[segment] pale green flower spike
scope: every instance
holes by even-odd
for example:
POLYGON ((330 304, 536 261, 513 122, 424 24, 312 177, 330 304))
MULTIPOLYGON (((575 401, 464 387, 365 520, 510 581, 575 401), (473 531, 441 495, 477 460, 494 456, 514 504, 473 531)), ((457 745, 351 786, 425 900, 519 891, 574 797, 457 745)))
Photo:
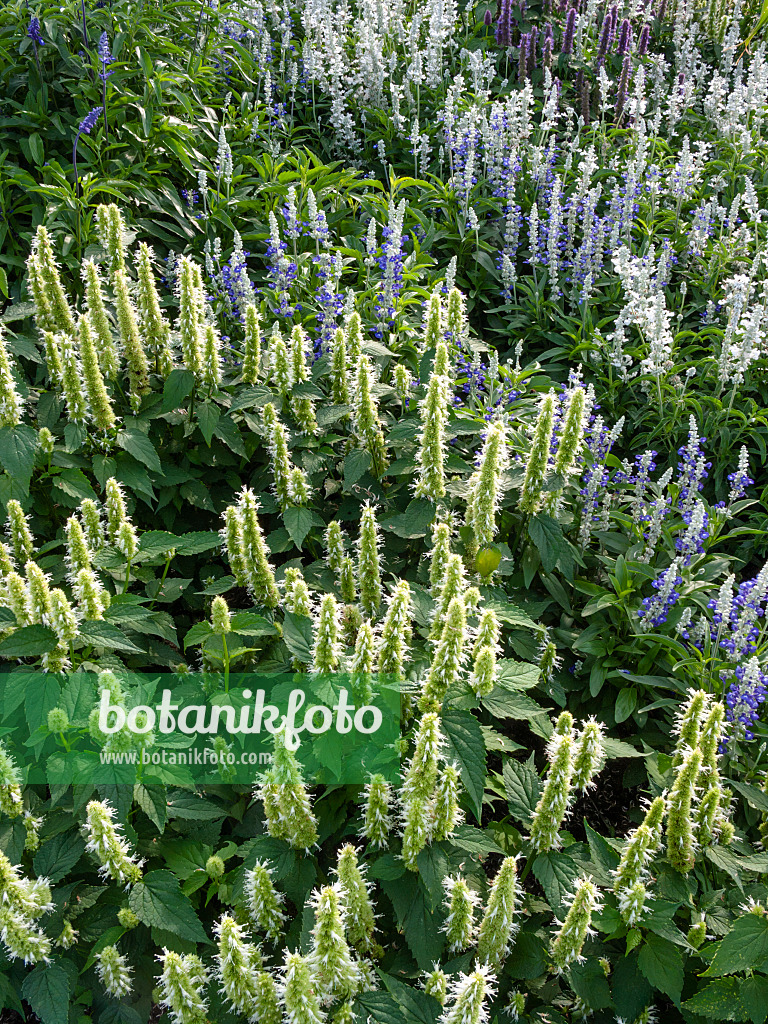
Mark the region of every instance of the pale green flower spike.
POLYGON ((346 336, 347 365, 354 371, 361 356, 362 348, 362 322, 359 313, 353 310, 345 324, 346 336))
POLYGON ((554 423, 555 399, 550 391, 542 398, 539 413, 532 437, 519 504, 522 513, 533 515, 539 510, 542 502, 542 489, 547 470, 554 423))
POLYGON ((315 635, 312 653, 311 671, 318 673, 332 673, 338 669, 341 651, 339 639, 340 628, 338 603, 333 595, 324 595, 321 601, 318 615, 315 622, 315 635))
POLYGON ((274 323, 269 340, 269 354, 270 374, 273 384, 284 399, 291 389, 292 375, 288 349, 279 330, 278 324, 274 323))
POLYGON ((10 548, 5 544, 0 541, 0 581, 4 580, 7 575, 15 570, 15 563, 10 548))
POLYGON ((68 919, 64 921, 62 931, 56 941, 56 945, 64 949, 69 949, 75 944, 78 938, 79 934, 73 927, 71 921, 68 919))
POLYGON ((217 939, 218 951, 216 958, 216 974, 221 985, 221 992, 226 998, 231 1009, 237 1013, 247 1017, 251 1016, 256 995, 256 971, 261 968, 261 958, 256 946, 246 941, 242 928, 231 915, 225 914, 215 926, 214 931, 217 939))
POLYGON ((451 529, 449 524, 441 521, 432 527, 432 549, 430 557, 430 566, 429 575, 430 583, 433 594, 438 593, 442 587, 446 569, 451 552, 451 529))
POLYGON ((34 624, 50 625, 52 612, 51 595, 49 584, 50 578, 31 560, 26 563, 25 569, 27 584, 27 615, 30 622, 34 624))
POLYGON ((173 368, 173 359, 170 344, 171 327, 162 313, 152 263, 154 256, 153 249, 142 241, 138 247, 138 254, 136 258, 138 281, 136 296, 139 321, 143 338, 149 352, 154 361, 155 369, 163 378, 167 378, 173 368))
POLYGON ((509 993, 508 1002, 505 1011, 510 1017, 512 1021, 516 1022, 520 1020, 522 1015, 525 1011, 527 997, 525 993, 518 991, 513 991, 509 993))
POLYGON ((78 573, 73 585, 73 593, 79 609, 86 620, 100 620, 104 618, 104 613, 109 606, 109 594, 103 588, 93 570, 87 569, 81 569, 78 573))
POLYGON ((75 320, 61 281, 48 231, 43 225, 38 225, 33 245, 52 322, 52 329, 65 333, 71 337, 75 332, 75 320))
POLYGON ((435 350, 443 337, 443 313, 440 293, 436 290, 431 295, 424 313, 423 351, 435 350))
POLYGON ((545 788, 537 804, 531 826, 529 839, 535 852, 544 852, 559 846, 558 831, 566 814, 570 798, 573 767, 573 739, 570 733, 562 735, 555 732, 550 740, 547 750, 549 766, 545 788))
POLYGON ((595 787, 593 777, 601 771, 606 757, 603 745, 603 726, 592 717, 586 720, 578 737, 574 760, 572 784, 575 790, 585 791, 595 787))
POLYGON ((370 953, 374 949, 373 934, 375 927, 375 916, 369 893, 369 885, 358 862, 357 852, 351 844, 345 844, 338 852, 336 872, 342 895, 345 911, 344 921, 347 938, 350 944, 361 953, 370 953))
POLYGON ((465 643, 467 631, 467 617, 463 597, 455 597, 450 601, 443 622, 443 630, 419 698, 419 708, 423 711, 434 711, 439 709, 450 687, 458 680, 465 652, 465 643))
POLYGON ((308 336, 301 326, 297 324, 293 327, 290 337, 291 382, 292 388, 307 380, 309 376, 307 361, 310 354, 311 344, 308 336))
POLYGON ((508 465, 507 443, 505 429, 502 423, 498 422, 488 428, 483 446, 479 468, 470 479, 470 496, 468 501, 466 525, 473 530, 476 548, 480 549, 492 545, 496 532, 496 515, 499 509, 502 474, 508 465))
POLYGON ((258 381, 260 373, 261 353, 261 328, 259 311, 255 304, 249 303, 246 307, 245 313, 242 374, 244 382, 254 384, 258 381))
POLYGON ((84 569, 91 569, 90 553, 84 531, 79 520, 76 516, 72 516, 65 522, 65 533, 67 552, 65 558, 70 582, 74 582, 79 572, 84 569))
POLYGON ((696 949, 700 948, 703 944, 707 937, 706 923, 704 919, 692 924, 687 933, 687 940, 696 949))
POLYGON ((287 431, 278 418, 276 410, 272 403, 267 403, 262 410, 263 419, 274 479, 275 493, 281 508, 283 512, 290 503, 289 484, 291 465, 288 450, 288 442, 287 431))
POLYGON ((89 548, 92 553, 99 551, 104 546, 105 536, 101 513, 95 502, 91 499, 84 499, 79 510, 82 521, 85 538, 89 548))
POLYGON ((492 999, 495 994, 494 976, 487 965, 477 966, 469 975, 461 972, 451 977, 450 990, 445 1008, 439 1019, 439 1024, 484 1024, 488 1019, 488 1013, 485 1003, 486 999, 492 999))
POLYGON ((447 989, 448 979, 444 972, 440 969, 439 965, 435 963, 431 972, 426 972, 423 985, 426 994, 435 998, 443 1007, 447 998, 447 989))
POLYGON ((220 386, 222 377, 220 343, 219 333, 215 325, 208 323, 203 327, 203 354, 202 381, 209 389, 215 389, 220 386))
POLYGON ((49 334, 57 330, 57 326, 53 313, 53 309, 48 297, 47 286, 43 276, 41 265, 37 255, 33 250, 28 257, 26 265, 28 277, 27 286, 35 307, 35 319, 38 330, 42 333, 49 334))
POLYGON ((318 980, 322 1003, 330 1003, 338 998, 347 998, 355 994, 358 986, 358 971, 345 936, 345 914, 343 910, 341 885, 337 882, 322 887, 312 893, 309 905, 314 909, 315 923, 312 932, 312 947, 307 959, 307 964, 318 980))
MULTIPOLYGON (((95 340, 89 318, 83 315, 78 323, 80 355, 83 378, 93 421, 97 428, 105 432, 112 429, 116 423, 115 415, 104 382, 99 362, 95 340)), ((67 366, 65 361, 65 381, 67 373, 67 366)))
POLYGON ((223 513, 224 526, 220 532, 223 550, 237 584, 241 586, 246 586, 248 581, 245 558, 243 535, 243 525, 240 515, 236 506, 228 506, 223 513))
POLYGON ((677 737, 676 747, 672 767, 677 767, 682 763, 684 755, 690 748, 694 748, 699 744, 700 728, 703 717, 709 708, 710 696, 705 690, 690 691, 685 702, 676 714, 672 734, 677 737))
POLYGON ((19 502, 15 499, 9 499, 6 506, 7 521, 6 526, 6 532, 10 542, 16 562, 20 565, 25 564, 33 555, 35 550, 33 537, 27 519, 19 502))
POLYGON ((373 849, 387 849, 393 826, 392 816, 390 812, 392 804, 392 788, 382 774, 372 774, 364 789, 363 814, 363 820, 360 835, 367 840, 373 849))
MULTIPOLYGON (((572 391, 564 414, 558 447, 555 455, 554 470, 567 482, 569 477, 574 473, 583 444, 584 434, 593 400, 592 387, 587 390, 577 385, 572 391)), ((546 508, 551 515, 556 515, 559 510, 562 499, 562 489, 547 495, 546 508)))
POLYGON ((0 850, 0 906, 7 907, 30 920, 35 920, 53 908, 50 887, 46 879, 40 878, 33 881, 22 875, 19 867, 12 865, 7 856, 0 850))
POLYGON ((459 799, 461 791, 461 783, 459 771, 455 764, 444 765, 439 774, 435 789, 433 809, 432 839, 439 841, 449 838, 463 819, 463 813, 459 806, 459 799))
POLYGON ((123 554, 127 561, 132 561, 136 554, 138 549, 138 539, 134 528, 131 522, 126 520, 119 526, 114 543, 115 547, 123 554))
POLYGON ((300 568, 296 567, 290 567, 285 570, 283 587, 284 591, 284 606, 287 611, 293 614, 309 617, 311 613, 311 604, 310 593, 300 568))
POLYGON ((378 610, 381 601, 382 591, 379 558, 380 535, 374 509, 368 502, 361 510, 360 531, 358 546, 357 579, 360 596, 360 603, 363 613, 370 617, 378 610))
POLYGON ((372 678, 375 655, 375 640, 372 626, 369 621, 364 621, 359 627, 355 640, 355 647, 350 667, 351 675, 350 683, 356 703, 363 704, 368 703, 372 695, 372 678))
POLYGON ((87 314, 92 330, 95 336, 100 367, 107 377, 113 379, 118 375, 119 359, 113 336, 112 329, 105 305, 102 283, 98 266, 91 258, 83 262, 83 275, 85 282, 85 294, 87 314))
POLYGON ((718 748, 721 740, 725 718, 725 707, 720 701, 712 705, 707 718, 701 728, 699 745, 702 755, 702 765, 697 784, 702 788, 702 796, 695 813, 694 830, 696 842, 702 847, 729 837, 728 822, 725 813, 726 798, 722 788, 718 766, 718 748))
POLYGON ((118 910, 118 919, 120 926, 127 930, 131 930, 135 928, 140 924, 140 920, 136 914, 128 907, 123 907, 118 910))
POLYGON ((392 380, 392 385, 398 393, 402 407, 404 410, 406 401, 409 395, 413 380, 411 373, 407 366, 403 362, 399 362, 394 365, 392 380))
POLYGON ((27 584, 24 578, 14 571, 8 574, 5 583, 4 603, 8 606, 15 616, 17 625, 22 626, 32 624, 28 612, 28 602, 29 598, 27 584))
POLYGON ((352 420, 355 434, 371 456, 373 474, 379 479, 388 465, 385 440, 378 414, 378 406, 372 394, 373 373, 369 356, 361 355, 357 363, 354 380, 352 402, 352 420))
POLYGON ((231 622, 231 614, 226 601, 222 596, 214 596, 211 607, 211 624, 215 633, 222 635, 231 632, 232 627, 231 622))
POLYGON ((469 678, 469 683, 474 693, 481 698, 489 695, 495 687, 497 672, 496 655, 492 647, 484 647, 475 653, 471 672, 469 678))
POLYGON ((334 333, 332 349, 331 374, 331 384, 333 401, 337 404, 348 405, 350 399, 347 375, 348 374, 347 361, 346 339, 342 328, 338 328, 334 333))
POLYGON ((648 910, 647 902, 650 897, 644 882, 639 880, 626 888, 621 889, 618 895, 618 908, 622 918, 628 927, 633 927, 642 921, 648 910))
POLYGON ((120 337, 127 366, 131 408, 136 413, 141 405, 141 397, 149 391, 149 368, 147 359, 139 329, 136 312, 129 294, 128 279, 124 270, 115 270, 113 277, 117 318, 120 337))
POLYGON ((20 775, 14 759, 6 750, 4 746, 0 740, 0 812, 10 817, 18 817, 23 811, 23 798, 20 783, 20 775))
POLYGON ((542 678, 548 682, 552 680, 554 674, 560 667, 562 663, 562 659, 557 653, 557 647, 555 643, 550 640, 550 632, 546 627, 542 633, 542 638, 537 652, 539 660, 539 668, 542 678))
POLYGON ((86 849, 95 855, 101 866, 99 872, 104 878, 108 877, 119 883, 128 886, 135 884, 142 879, 141 861, 134 860, 125 841, 120 833, 120 825, 113 822, 114 812, 108 802, 92 801, 87 806, 86 832, 87 836, 86 849))
POLYGON ((440 340, 435 360, 435 366, 429 381, 426 396, 419 405, 421 428, 419 437, 418 460, 418 477, 414 491, 415 497, 425 497, 435 502, 445 496, 445 463, 447 455, 445 430, 449 409, 449 380, 438 371, 438 363, 447 364, 447 349, 444 341, 440 340))
POLYGON ((668 814, 666 828, 666 838, 667 858, 675 869, 682 873, 688 873, 695 863, 695 845, 691 815, 691 810, 696 788, 696 784, 702 764, 702 752, 697 748, 691 750, 685 755, 677 773, 677 777, 668 797, 668 814))
POLYGON ((455 598, 464 596, 466 589, 466 581, 463 561, 460 555, 450 553, 447 557, 440 587, 436 595, 437 604, 430 631, 430 640, 437 640, 441 637, 450 602, 455 598))
POLYGON ((498 872, 491 884, 487 904, 478 930, 478 959, 482 962, 497 967, 507 956, 512 946, 517 927, 515 919, 517 899, 517 863, 514 857, 509 856, 504 859, 498 872))
POLYGON ((446 316, 446 334, 450 338, 452 350, 462 347, 462 343, 467 339, 468 329, 465 310, 464 297, 458 288, 452 287, 448 294, 446 316))
POLYGON ((666 812, 666 802, 664 796, 658 796, 651 803, 642 822, 630 835, 618 865, 614 872, 614 889, 616 893, 629 889, 637 882, 648 876, 648 865, 653 859, 661 845, 663 820, 666 812))
POLYGON ((50 592, 51 605, 50 620, 50 626, 56 634, 60 645, 66 646, 72 643, 78 634, 78 623, 73 609, 66 594, 60 589, 55 589, 50 592))
POLYGON ((560 927, 550 944, 550 952, 556 972, 561 973, 573 962, 583 962, 582 949, 586 938, 596 934, 590 927, 593 914, 601 910, 601 906, 598 889, 590 878, 583 877, 577 880, 573 894, 563 901, 570 905, 564 922, 554 921, 560 927))
POLYGON ((88 406, 80 362, 74 340, 74 336, 60 335, 58 341, 63 369, 62 388, 66 400, 67 418, 71 423, 84 424, 88 416, 88 406))
POLYGON ((62 386, 64 370, 62 362, 59 341, 59 336, 47 330, 43 335, 46 355, 46 361, 49 379, 58 386, 62 386))
POLYGON ((97 230, 100 243, 107 253, 109 271, 125 270, 124 226, 121 213, 117 205, 113 203, 98 205, 96 212, 97 230))
POLYGON ((55 440, 49 429, 45 427, 41 427, 38 432, 38 440, 41 448, 44 453, 49 456, 53 454, 55 444, 55 440))
POLYGON ((475 924, 474 913, 480 899, 461 876, 453 877, 449 876, 442 881, 446 891, 445 902, 447 913, 442 929, 446 934, 449 951, 456 953, 462 952, 475 943, 475 924))
POLYGON ((432 827, 432 803, 438 774, 438 761, 443 740, 440 732, 438 715, 431 711, 423 714, 415 739, 415 749, 404 774, 400 795, 402 806, 403 839, 402 856, 408 870, 417 870, 417 856, 430 840, 432 827))
POLYGON ((282 1024, 283 1016, 280 1004, 277 984, 272 976, 268 971, 263 970, 256 973, 256 985, 251 1014, 251 1019, 259 1024, 282 1024))
POLYGON ((332 1017, 332 1024, 355 1024, 358 1018, 355 1014, 353 1007, 353 1002, 349 1001, 344 1001, 332 1017))
POLYGON ((10 358, 4 341, 4 329, 0 324, 0 428, 17 426, 21 421, 22 406, 21 399, 17 391, 12 371, 10 358))
POLYGON ((497 655, 500 651, 500 638, 501 632, 498 617, 493 609, 488 608, 483 610, 480 616, 475 636, 475 642, 473 650, 475 655, 483 648, 490 647, 497 655))
POLYGON ((51 942, 39 928, 27 917, 10 906, 0 904, 0 939, 10 959, 21 959, 26 965, 49 961, 51 950, 51 942))
POLYGON ((199 958, 193 954, 181 955, 163 948, 163 953, 156 958, 162 966, 162 972, 157 979, 160 992, 160 1005, 166 1008, 174 1024, 207 1024, 207 1015, 208 1009, 204 994, 207 981, 207 973, 199 958))
POLYGON ((351 557, 345 556, 342 561, 338 576, 339 589, 342 600, 350 604, 356 601, 357 594, 354 563, 351 557))
POLYGON ((196 282, 195 263, 188 257, 182 255, 177 262, 179 309, 177 328, 183 362, 186 369, 194 373, 197 380, 201 377, 203 369, 202 344, 202 320, 200 314, 200 305, 196 282))
POLYGON ((126 957, 119 953, 115 945, 106 945, 95 956, 97 974, 107 993, 117 999, 130 993, 132 988, 130 967, 129 969, 126 957))
POLYGON ((326 563, 331 571, 335 573, 339 572, 345 555, 344 536, 338 521, 334 520, 328 524, 325 533, 325 551, 326 563))
POLYGON ((317 992, 318 984, 306 958, 297 952, 292 953, 286 948, 282 973, 281 996, 285 1011, 285 1020, 291 1024, 322 1024, 327 1017, 321 1009, 317 992))
POLYGON ((264 780, 258 791, 258 796, 263 801, 268 833, 274 838, 284 839, 295 849, 309 850, 317 841, 317 823, 296 756, 285 746, 285 739, 282 729, 274 733, 274 756, 272 766, 264 776, 264 780))
POLYGON ((257 861, 252 869, 246 870, 244 888, 249 915, 256 928, 272 942, 278 941, 287 918, 282 909, 284 898, 283 894, 275 889, 267 861, 257 861))
POLYGON ((391 596, 385 617, 382 624, 377 655, 379 672, 401 682, 404 677, 404 666, 412 637, 410 588, 407 581, 402 580, 397 586, 391 596))
POLYGON ((268 560, 267 549, 257 515, 258 503, 252 490, 244 486, 240 494, 239 511, 242 524, 244 569, 248 588, 257 602, 269 608, 277 607, 280 600, 273 571, 268 560))

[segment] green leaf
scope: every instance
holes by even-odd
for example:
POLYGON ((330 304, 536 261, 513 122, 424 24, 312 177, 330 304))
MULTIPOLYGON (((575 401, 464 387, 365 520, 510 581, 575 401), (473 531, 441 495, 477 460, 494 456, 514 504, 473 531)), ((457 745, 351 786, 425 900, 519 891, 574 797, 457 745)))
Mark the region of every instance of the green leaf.
POLYGON ((95 500, 97 496, 83 470, 70 468, 64 470, 53 479, 53 491, 56 499, 69 508, 74 508, 85 499, 95 500))
POLYGON ((344 478, 344 490, 351 490, 352 486, 365 474, 369 467, 371 462, 371 458, 370 453, 366 450, 353 449, 345 457, 343 466, 344 478))
POLYGON ((682 1004, 682 1008, 687 1011, 719 1022, 730 1021, 745 1021, 749 1019, 750 1014, 740 996, 740 987, 742 982, 732 978, 723 978, 715 981, 682 1004))
POLYGON ((23 423, 13 427, 3 427, 0 431, 0 466, 27 492, 34 465, 36 452, 39 443, 37 431, 23 423))
POLYGON ((473 826, 465 825, 459 825, 448 840, 452 846, 470 853, 477 854, 497 853, 502 854, 504 852, 487 832, 473 826))
POLYGON ((768 794, 758 787, 732 779, 727 779, 727 785, 735 790, 744 797, 751 806, 768 814, 768 794))
POLYGON ((382 887, 393 904, 399 928, 403 933, 407 944, 417 962, 422 969, 429 969, 434 961, 438 961, 443 948, 443 939, 439 930, 439 922, 428 906, 424 889, 417 875, 409 872, 403 877, 393 881, 381 881, 382 887))
POLYGON ((143 653, 142 648, 138 647, 126 637, 124 633, 110 622, 98 620, 80 622, 79 629, 79 637, 86 643, 100 648, 128 653, 143 653))
POLYGON ((637 691, 633 688, 624 688, 618 694, 615 705, 615 720, 617 724, 625 721, 632 713, 637 705, 637 691))
POLYGON ((313 641, 313 633, 312 622, 308 617, 296 615, 287 611, 284 616, 283 629, 283 639, 293 657, 303 664, 309 664, 311 660, 311 652, 313 641))
POLYGON ((653 989, 641 973, 638 966, 638 955, 635 950, 624 957, 619 957, 615 963, 611 978, 613 999, 618 1015, 629 1021, 634 1021, 644 1008, 653 1001, 653 989))
POLYGON ((440 1014, 440 1006, 436 999, 428 995, 423 991, 405 983, 383 972, 379 972, 383 982, 387 989, 395 998, 405 1013, 408 1024, 435 1024, 440 1014))
POLYGON ((206 401, 199 406, 197 410, 197 421, 207 445, 210 447, 212 437, 220 417, 220 411, 218 407, 210 401, 206 401))
POLYGON ((57 835, 45 842, 36 854, 33 863, 35 872, 38 877, 46 877, 52 884, 60 881, 76 865, 85 849, 85 844, 81 836, 75 831, 68 831, 57 835))
POLYGON ((568 581, 573 579, 573 557, 569 546, 563 535, 562 527, 556 520, 546 514, 538 514, 531 519, 528 526, 529 535, 540 555, 544 571, 548 574, 552 573, 558 565, 568 581))
POLYGON ((527 825, 532 817, 542 791, 542 784, 540 778, 528 763, 518 761, 512 758, 506 758, 503 770, 503 778, 508 802, 511 813, 520 821, 527 825))
POLYGON ((370 991, 356 997, 353 1006, 358 1020, 369 1022, 373 1024, 406 1024, 406 1019, 399 1005, 392 995, 379 991, 370 991))
POLYGON ((159 833, 163 833, 167 819, 167 797, 165 785, 152 785, 146 786, 137 782, 134 786, 134 800, 155 825, 159 833))
POLYGON ((508 658, 498 660, 498 685, 512 691, 530 689, 537 685, 541 676, 538 666, 508 658))
POLYGON ((402 514, 389 517, 381 521, 380 525, 383 530, 395 533, 399 537, 406 539, 412 539, 424 537, 435 516, 435 506, 425 498, 418 498, 412 500, 402 514))
POLYGON ((181 407, 193 388, 195 381, 194 372, 184 369, 173 369, 164 384, 161 412, 166 413, 181 407))
POLYGON ((548 851, 537 856, 532 866, 533 873, 540 883, 552 910, 555 914, 559 914, 564 902, 564 898, 573 891, 574 883, 581 873, 582 868, 566 853, 555 851, 548 851))
POLYGON ((213 635, 213 629, 211 625, 206 619, 202 621, 194 624, 187 633, 184 638, 183 645, 185 650, 190 646, 194 646, 202 644, 213 635))
POLYGON ((40 625, 33 625, 20 628, 0 642, 0 657, 15 659, 16 658, 37 657, 54 649, 57 645, 57 636, 50 628, 40 625))
POLYGON ((510 954, 504 965, 504 972, 514 979, 525 980, 537 978, 544 974, 547 970, 548 954, 546 943, 540 936, 527 931, 521 931, 517 936, 510 954))
POLYGON ((755 1024, 762 1024, 768 1016, 768 978, 756 974, 743 980, 740 985, 739 996, 747 1012, 749 1019, 755 1024))
POLYGON ((247 453, 238 427, 229 415, 220 418, 214 429, 214 435, 224 442, 234 453, 242 457, 246 457, 247 453))
POLYGON ((764 917, 753 914, 746 914, 735 921, 731 930, 721 941, 714 958, 708 969, 704 972, 705 976, 717 977, 757 967, 768 958, 768 921, 764 917))
POLYGON ((209 941, 188 897, 181 892, 177 878, 169 871, 160 869, 150 872, 132 888, 129 898, 129 906, 144 924, 162 928, 191 941, 205 943, 209 941))
POLYGON ((620 860, 620 856, 603 837, 593 830, 585 820, 584 825, 585 831, 590 849, 591 858, 595 864, 600 866, 606 871, 611 871, 616 868, 620 860))
POLYGON ((262 616, 256 613, 244 611, 235 613, 231 619, 232 630, 239 634, 249 636, 258 636, 273 635, 277 633, 277 627, 262 616))
POLYGON ((684 980, 683 956, 680 949, 670 941, 653 933, 648 933, 644 944, 639 953, 638 964, 643 975, 652 986, 671 998, 675 1003, 679 1003, 684 980))
POLYGON ((441 730, 446 740, 445 756, 448 762, 455 761, 460 769, 463 784, 478 822, 482 816, 482 803, 486 773, 486 749, 482 731, 477 720, 471 713, 464 711, 444 711, 441 720, 441 730))
POLYGON ((162 468, 160 459, 154 446, 145 433, 138 429, 129 427, 117 432, 117 444, 137 460, 155 472, 160 472, 162 468))
POLYGON ((582 963, 576 963, 572 965, 568 972, 569 981, 572 989, 592 1010, 598 1010, 613 1006, 607 979, 601 965, 595 957, 589 957, 582 963))
POLYGON ((283 519, 287 530, 296 547, 301 549, 303 542, 313 525, 322 525, 322 521, 318 524, 319 517, 314 513, 305 507, 289 507, 283 514, 283 519))
POLYGON ((497 685, 491 693, 482 699, 482 703, 495 717, 531 721, 536 718, 547 715, 547 711, 525 694, 497 685))
POLYGON ((57 964, 48 964, 40 963, 25 977, 21 991, 22 998, 29 1003, 34 1013, 39 1017, 42 1024, 67 1024, 69 1012, 70 990, 70 981, 67 972, 57 964))
POLYGON ((175 546, 177 554, 186 555, 191 555, 198 554, 221 546, 221 537, 218 533, 211 531, 193 532, 183 534, 177 537, 175 546))

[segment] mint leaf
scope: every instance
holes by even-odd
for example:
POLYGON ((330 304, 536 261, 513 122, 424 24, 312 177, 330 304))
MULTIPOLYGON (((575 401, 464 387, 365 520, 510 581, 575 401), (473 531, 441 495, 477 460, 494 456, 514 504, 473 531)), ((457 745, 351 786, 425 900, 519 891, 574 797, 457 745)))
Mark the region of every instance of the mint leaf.
POLYGON ((160 869, 150 872, 132 888, 129 898, 129 906, 144 924, 165 929, 181 937, 196 942, 208 943, 209 941, 188 897, 181 892, 177 878, 169 871, 160 869))

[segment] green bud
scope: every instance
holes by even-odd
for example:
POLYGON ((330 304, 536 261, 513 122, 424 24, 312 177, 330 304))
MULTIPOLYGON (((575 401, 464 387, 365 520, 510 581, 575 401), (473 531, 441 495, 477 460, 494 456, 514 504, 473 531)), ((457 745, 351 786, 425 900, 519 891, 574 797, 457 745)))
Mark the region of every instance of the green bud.
POLYGON ((212 602, 211 611, 211 622, 214 632, 221 635, 231 632, 231 615, 226 600, 220 596, 215 596, 212 602))
POLYGON ((667 857, 674 868, 682 873, 687 873, 692 869, 695 860, 693 826, 691 818, 691 809, 697 780, 702 763, 702 755, 700 749, 693 749, 684 757, 668 799, 668 814, 666 832, 667 857))
POLYGON ((56 707, 49 711, 47 717, 47 722, 48 728, 51 733, 63 733, 69 730, 70 726, 70 722, 66 710, 56 707))
POLYGON ((120 926, 127 930, 131 930, 135 928, 140 924, 140 920, 136 914, 128 907, 123 907, 118 910, 118 919, 120 926))
POLYGON ((354 383, 352 401, 352 418, 354 433, 371 456, 373 474, 380 478, 388 464, 385 441, 379 417, 377 404, 372 394, 373 372, 369 358, 362 354, 358 360, 354 383))
POLYGON ((445 1004, 447 996, 447 985, 448 981, 447 977, 436 963, 431 972, 426 972, 424 980, 424 989, 427 995, 431 996, 439 1002, 441 1006, 445 1004))
POLYGON ((706 921, 704 919, 692 924, 688 931, 687 936, 688 941, 693 947, 697 949, 701 947, 706 939, 707 935, 706 926, 706 921))
POLYGON ((306 963, 317 978, 323 994, 323 1001, 330 1002, 338 998, 348 998, 356 993, 358 981, 358 972, 345 937, 344 918, 342 911, 342 891, 339 882, 314 891, 309 904, 314 909, 315 923, 312 932, 312 947, 306 963))
POLYGON ((7 521, 6 526, 6 532, 13 550, 14 558, 18 564, 23 565, 32 558, 35 550, 33 537, 28 525, 28 521, 19 502, 15 499, 9 499, 6 506, 7 521))
POLYGON ((397 586, 390 599, 386 615, 382 624, 378 652, 378 672, 400 681, 403 679, 404 667, 412 636, 410 587, 407 581, 403 580, 397 586))
POLYGON ((341 651, 339 641, 339 634, 340 630, 338 605, 336 599, 333 595, 326 595, 321 600, 320 609, 315 624, 315 635, 312 653, 312 663, 311 670, 316 673, 331 673, 338 669, 341 651))
POLYGON ((208 857, 205 866, 205 870, 211 880, 216 880, 222 877, 225 872, 225 864, 222 858, 216 855, 212 855, 208 857))

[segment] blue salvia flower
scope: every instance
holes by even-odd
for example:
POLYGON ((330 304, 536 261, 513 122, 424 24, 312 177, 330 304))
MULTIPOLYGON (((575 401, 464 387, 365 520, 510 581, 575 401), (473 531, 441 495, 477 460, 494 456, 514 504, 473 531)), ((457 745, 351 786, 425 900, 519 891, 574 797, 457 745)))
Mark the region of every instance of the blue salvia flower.
POLYGON ((107 108, 107 92, 106 87, 108 77, 115 72, 107 69, 115 59, 111 53, 107 32, 105 30, 101 35, 98 47, 98 54, 102 67, 99 77, 102 81, 103 85, 103 108, 105 112, 105 142, 109 144, 109 134, 107 108))
POLYGON ((36 46, 41 46, 45 44, 41 33, 40 21, 38 17, 34 16, 30 19, 27 36, 33 41, 36 46))
POLYGON ((73 154, 72 158, 78 198, 81 194, 79 179, 77 168, 77 150, 80 137, 84 134, 90 134, 97 123, 104 109, 100 106, 93 109, 85 116, 81 122, 73 144, 73 154))

